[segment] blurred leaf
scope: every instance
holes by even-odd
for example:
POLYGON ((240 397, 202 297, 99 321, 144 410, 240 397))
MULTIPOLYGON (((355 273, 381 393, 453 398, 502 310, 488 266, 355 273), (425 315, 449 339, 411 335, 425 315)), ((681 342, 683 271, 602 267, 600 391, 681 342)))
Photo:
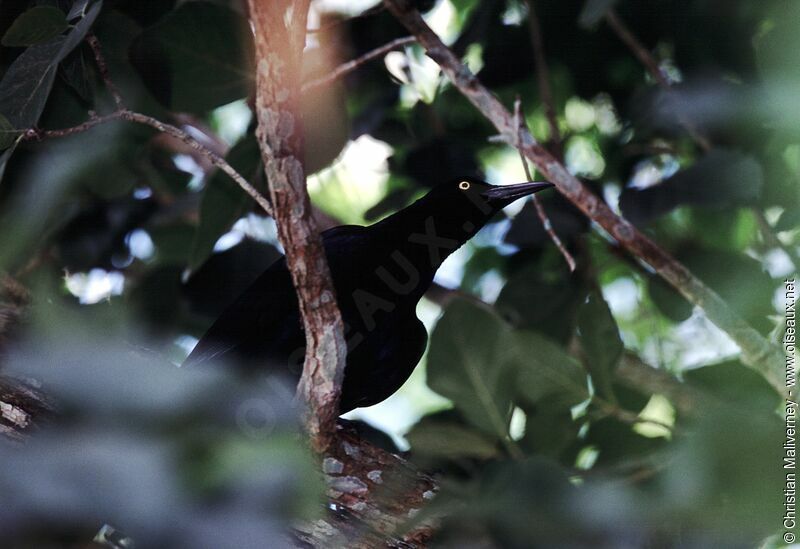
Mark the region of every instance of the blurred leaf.
POLYGON ((579 25, 584 28, 591 28, 598 24, 605 16, 605 14, 617 4, 618 0, 586 0, 580 14, 578 21, 579 25))
POLYGON ((58 8, 51 6, 36 6, 20 15, 2 37, 2 45, 10 47, 19 47, 35 45, 46 41, 59 35, 68 28, 68 23, 64 13, 58 8))
POLYGON ((453 420, 441 419, 434 414, 423 417, 406 436, 411 446, 411 450, 414 454, 428 457, 448 459, 471 458, 485 460, 499 455, 497 443, 483 434, 453 420))
POLYGON ((449 305, 436 325, 431 337, 427 366, 428 385, 439 394, 451 400, 469 422, 477 427, 502 439, 508 436, 508 425, 511 409, 511 384, 514 373, 509 361, 510 328, 490 311, 463 300, 455 300, 449 305))
POLYGON ((751 156, 725 149, 714 149, 689 167, 680 171, 660 183, 644 189, 638 190, 628 187, 624 189, 620 197, 620 207, 625 217, 637 225, 644 224, 671 211, 681 205, 695 205, 716 208, 726 208, 743 205, 752 205, 758 200, 764 183, 762 168, 756 159, 751 156))
POLYGON ((681 322, 687 319, 691 316, 693 309, 693 305, 680 296, 671 285, 658 275, 654 274, 647 275, 647 286, 649 295, 654 304, 663 315, 674 322, 681 322))
MULTIPOLYGON (((713 289, 730 304, 732 308, 763 333, 767 333, 774 326, 768 317, 775 313, 771 303, 776 284, 765 270, 760 262, 741 253, 704 249, 686 244, 675 254, 676 258, 713 289), (742 288, 748 288, 743 293, 742 288)), ((665 316, 676 322, 684 320, 691 314, 692 306, 676 290, 654 275, 648 278, 648 288, 651 298, 665 316)))
POLYGON ((57 66, 83 39, 100 11, 103 2, 98 0, 92 4, 83 18, 79 20, 65 36, 58 37, 46 43, 34 45, 26 49, 12 64, 5 73, 0 83, 0 114, 4 114, 13 127, 17 129, 27 129, 36 125, 47 101, 55 77, 57 66))
POLYGON ((624 346, 619 334, 619 330, 609 308, 602 295, 597 291, 592 291, 580 309, 578 319, 582 346, 586 357, 586 363, 595 386, 602 396, 606 398, 613 398, 612 382, 613 372, 616 367, 623 352, 624 346))
POLYGON ((439 547, 498 547, 516 549, 531 547, 562 547, 615 546, 598 540, 598 535, 588 535, 575 520, 576 514, 572 504, 580 488, 571 485, 565 470, 549 461, 541 458, 529 458, 524 460, 494 463, 482 468, 480 477, 474 482, 465 486, 445 487, 433 502, 434 506, 445 506, 440 511, 441 525, 435 534, 433 545, 439 547))
POLYGON ((591 423, 587 434, 582 442, 595 448, 598 452, 596 466, 601 467, 610 466, 642 457, 667 447, 667 441, 662 437, 651 438, 640 435, 634 430, 633 426, 613 418, 607 417, 591 423))
POLYGON ((329 166, 342 151, 349 139, 349 120, 345 104, 344 88, 339 83, 331 86, 316 88, 302 94, 301 106, 304 123, 304 166, 307 173, 313 174, 329 166))
POLYGON ((682 373, 686 382, 720 398, 723 402, 732 403, 738 408, 757 410, 761 412, 772 412, 780 402, 780 397, 769 383, 760 375, 752 369, 745 366, 740 361, 733 360, 686 370, 682 373))
POLYGON ((748 541, 751 547, 775 530, 775 517, 782 517, 786 478, 780 461, 786 434, 777 413, 753 413, 752 408, 740 409, 735 401, 729 406, 702 414, 688 435, 678 440, 670 465, 660 480, 664 487, 663 503, 672 510, 673 520, 703 525, 706 532, 715 532, 721 546, 730 546, 724 540, 748 541))
MULTIPOLYGON (((247 194, 221 170, 215 170, 207 182, 200 203, 199 222, 192 245, 189 262, 190 271, 195 271, 210 256, 219 237, 229 230, 235 221, 243 215, 250 200, 247 194)), ((250 133, 230 150, 226 159, 239 173, 248 178, 257 173, 261 158, 257 140, 250 133)))
MULTIPOLYGON (((570 410, 564 407, 557 394, 542 398, 534 407, 525 406, 526 416, 525 433, 520 443, 521 447, 527 452, 552 458, 557 460, 570 446, 575 444, 578 438, 580 424, 573 419, 570 410)), ((567 458, 568 464, 574 463, 574 455, 571 459, 567 458)))
POLYGON ((790 83, 795 91, 800 83, 800 53, 798 53, 798 36, 797 32, 800 25, 800 9, 796 3, 784 0, 772 3, 768 17, 769 25, 764 28, 763 32, 759 33, 755 42, 755 50, 760 71, 763 77, 775 82, 790 83))
POLYGON ((188 224, 182 223, 168 226, 160 226, 148 230, 155 246, 156 252, 156 259, 160 265, 167 265, 172 264, 185 265, 188 260, 195 232, 194 227, 188 224))
POLYGON ((142 33, 132 46, 132 61, 152 93, 173 110, 201 113, 247 96, 252 86, 252 48, 250 27, 246 19, 238 12, 216 3, 198 1, 184 3, 142 33))
POLYGON ((775 231, 778 232, 796 230, 800 225, 800 207, 795 207, 795 208, 784 210, 775 226, 775 231))

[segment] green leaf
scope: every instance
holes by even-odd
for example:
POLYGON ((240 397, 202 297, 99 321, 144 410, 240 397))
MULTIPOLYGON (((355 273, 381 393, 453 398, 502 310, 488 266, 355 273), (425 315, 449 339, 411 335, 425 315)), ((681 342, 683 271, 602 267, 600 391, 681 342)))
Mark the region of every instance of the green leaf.
MULTIPOLYGON (((520 443, 521 447, 527 452, 533 453, 557 459, 578 441, 578 435, 580 426, 572 417, 571 411, 563 407, 557 396, 543 398, 535 407, 525 407, 526 417, 525 434, 520 443)), ((569 465, 574 461, 574 456, 572 456, 569 465)))
POLYGON ((613 372, 618 363, 624 348, 616 323, 607 304, 599 292, 594 291, 589 294, 587 302, 580 308, 578 320, 581 341, 587 360, 587 365, 595 386, 602 396, 613 399, 612 381, 613 372))
POLYGON ((774 388, 760 375, 752 369, 745 366, 740 361, 732 360, 724 362, 687 370, 683 374, 687 383, 719 398, 721 402, 730 403, 737 407, 765 412, 772 412, 781 400, 774 388))
POLYGON ((562 347, 537 333, 522 330, 512 332, 509 343, 517 375, 515 387, 515 394, 529 404, 536 404, 546 397, 551 397, 551 406, 567 408, 579 403, 589 397, 586 375, 578 362, 568 355, 562 347))
POLYGON ((58 8, 51 6, 38 6, 30 9, 21 14, 12 24, 2 38, 1 44, 8 47, 23 47, 43 43, 59 35, 68 28, 68 23, 64 13, 58 8))
POLYGON ((423 417, 406 436, 411 446, 411 451, 416 455, 427 457, 449 459, 469 458, 482 459, 488 459, 498 455, 498 447, 495 441, 489 439, 483 434, 455 421, 438 418, 438 413, 430 416, 423 417))
POLYGON ((433 390, 452 400, 456 407, 470 423, 486 432, 502 438, 506 438, 512 402, 516 400, 532 406, 548 396, 551 405, 559 409, 567 409, 589 397, 585 372, 558 344, 538 334, 522 330, 514 330, 492 311, 463 300, 455 300, 446 310, 432 334, 427 366, 428 384, 433 390))
POLYGON ((584 28, 591 28, 598 24, 605 16, 608 11, 614 7, 618 0, 586 0, 578 19, 579 25, 584 28))
POLYGON ((44 108, 51 90, 58 65, 83 39, 100 11, 103 2, 98 1, 92 4, 85 16, 76 23, 67 35, 58 37, 46 43, 31 46, 18 56, 8 69, 0 82, 0 113, 4 115, 14 128, 23 130, 33 127, 38 121, 44 108))
POLYGON ((156 249, 156 260, 159 265, 184 265, 188 259, 188 254, 194 234, 194 228, 187 224, 180 223, 167 226, 159 226, 148 230, 156 249))
POLYGON ((132 59, 141 76, 153 94, 173 110, 201 113, 247 96, 252 86, 252 44, 250 28, 246 18, 232 9, 210 2, 187 2, 168 14, 156 24, 145 30, 133 44, 131 53, 132 59))
POLYGON ((593 445, 599 453, 596 464, 603 466, 609 466, 641 457, 662 449, 665 445, 665 438, 650 438, 638 434, 631 425, 623 423, 613 418, 605 418, 591 423, 587 434, 583 442, 587 445, 593 445))
MULTIPOLYGON (((235 221, 243 215, 249 202, 249 196, 221 170, 216 170, 208 181, 204 190, 200 206, 200 220, 193 240, 189 263, 190 269, 194 272, 210 256, 219 237, 229 230, 235 221)), ((250 135, 235 145, 227 155, 228 162, 245 177, 250 177, 257 172, 260 165, 260 153, 257 141, 253 135, 250 135)))
POLYGON ((463 300, 455 300, 447 308, 433 331, 427 363, 428 385, 436 392, 452 400, 455 406, 472 425, 501 439, 508 437, 508 423, 510 416, 514 370, 510 360, 511 329, 498 317, 487 309, 463 300))

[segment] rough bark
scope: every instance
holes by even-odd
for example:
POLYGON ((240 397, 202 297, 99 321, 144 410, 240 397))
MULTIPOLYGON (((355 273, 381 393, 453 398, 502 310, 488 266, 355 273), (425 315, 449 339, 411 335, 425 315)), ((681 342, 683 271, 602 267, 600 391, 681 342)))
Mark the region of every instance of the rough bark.
POLYGON ((425 546, 432 532, 431 525, 419 526, 407 532, 403 532, 404 525, 434 496, 438 489, 435 479, 417 470, 402 457, 379 448, 364 440, 347 425, 339 425, 335 441, 330 446, 323 463, 328 489, 329 512, 325 518, 308 524, 296 525, 295 536, 300 545, 322 548, 339 547, 371 549, 377 547, 392 547, 408 549, 425 546))
POLYGON ((303 165, 303 139, 302 122, 299 111, 300 81, 308 4, 308 0, 248 0, 254 30, 256 53, 256 114, 258 122, 257 132, 280 240, 286 252, 287 264, 297 291, 306 337, 306 352, 303 372, 297 395, 307 403, 306 423, 314 448, 319 451, 325 449, 330 442, 338 412, 338 399, 346 356, 343 326, 321 240, 313 218, 306 186, 303 165))
POLYGON ((759 372, 781 393, 785 392, 783 374, 783 358, 778 347, 770 343, 729 307, 724 300, 680 263, 626 220, 616 215, 608 205, 590 191, 526 131, 518 132, 513 116, 503 105, 468 69, 428 26, 411 3, 405 0, 384 0, 385 5, 411 33, 425 49, 429 57, 439 64, 444 73, 461 93, 494 125, 506 142, 514 145, 520 133, 520 147, 526 156, 547 179, 555 184, 560 192, 629 251, 646 262, 663 278, 675 288, 691 303, 703 309, 708 318, 734 340, 741 350, 743 362, 759 372))

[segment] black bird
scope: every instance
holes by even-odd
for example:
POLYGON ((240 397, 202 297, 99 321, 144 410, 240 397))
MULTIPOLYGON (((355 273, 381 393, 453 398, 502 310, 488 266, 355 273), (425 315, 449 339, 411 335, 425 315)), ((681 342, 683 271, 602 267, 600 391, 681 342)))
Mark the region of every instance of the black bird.
MULTIPOLYGON (((531 182, 502 186, 494 186, 473 178, 463 178, 436 186, 415 203, 368 227, 348 225, 333 228, 321 233, 345 327, 348 353, 340 403, 340 413, 375 404, 389 397, 407 380, 424 352, 427 340, 426 330, 416 315, 417 303, 430 286, 436 271, 444 259, 477 233, 498 211, 515 200, 553 186, 545 182, 531 182)), ((214 360, 231 361, 252 372, 266 371, 298 377, 302 367, 305 339, 296 296, 285 261, 282 257, 272 265, 238 298, 221 315, 202 338, 183 364, 188 365, 214 360)))

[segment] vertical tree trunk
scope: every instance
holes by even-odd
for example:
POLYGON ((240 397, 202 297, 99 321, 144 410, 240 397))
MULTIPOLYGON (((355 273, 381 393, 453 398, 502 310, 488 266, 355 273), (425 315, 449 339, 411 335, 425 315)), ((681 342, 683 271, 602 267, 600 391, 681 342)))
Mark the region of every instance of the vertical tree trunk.
POLYGON ((280 240, 286 252, 287 263, 297 292, 306 335, 306 352, 303 373, 297 393, 307 404, 306 421, 313 447, 320 452, 330 444, 338 411, 338 399, 346 356, 341 317, 337 304, 321 240, 312 216, 303 167, 303 141, 302 120, 299 112, 300 82, 309 0, 248 0, 255 35, 256 55, 256 113, 258 124, 257 135, 259 140, 280 240))

